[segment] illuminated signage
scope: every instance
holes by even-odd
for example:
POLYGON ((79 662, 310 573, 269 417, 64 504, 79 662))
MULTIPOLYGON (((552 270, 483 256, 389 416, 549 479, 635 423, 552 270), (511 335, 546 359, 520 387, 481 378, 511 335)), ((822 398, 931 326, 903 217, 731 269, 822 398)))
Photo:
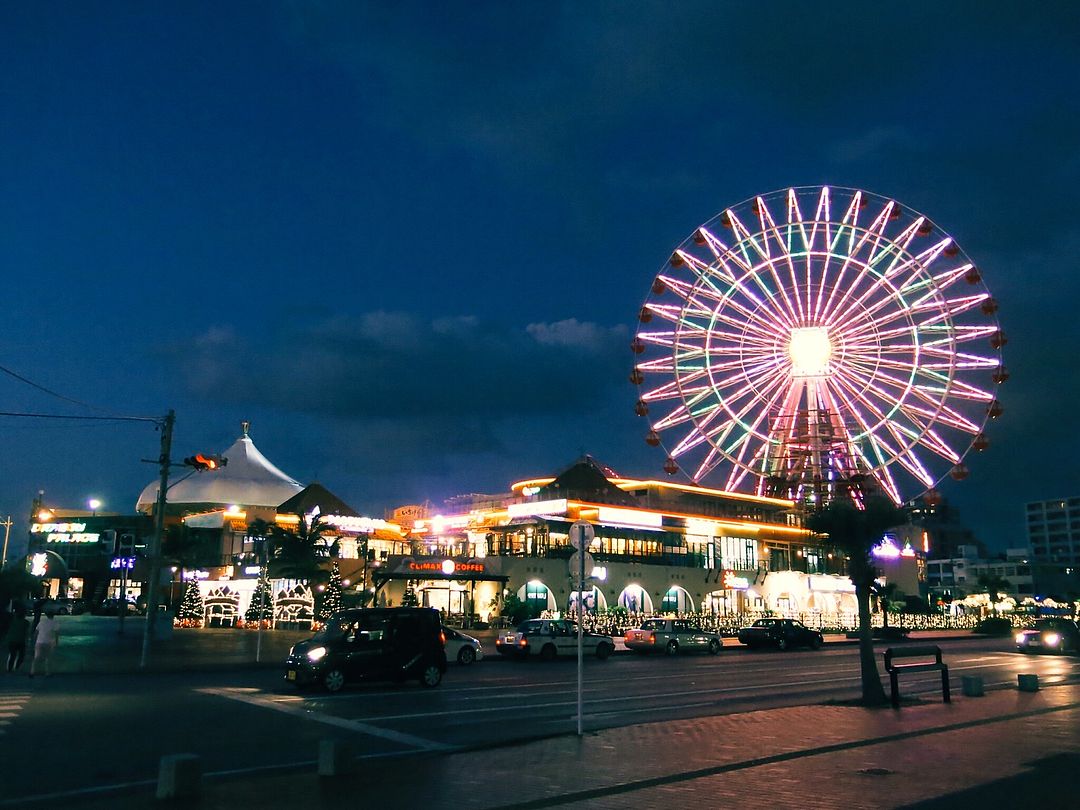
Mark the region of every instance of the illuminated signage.
POLYGON ((47 572, 47 555, 43 553, 37 553, 32 556, 30 560, 30 571, 31 575, 41 577, 45 576, 47 572))
POLYGON ((253 566, 246 566, 243 571, 245 575, 257 575, 261 573, 261 567, 257 565, 253 566))
POLYGON ((33 523, 31 526, 31 533, 80 533, 85 531, 86 523, 65 523, 33 523))
POLYGON ((46 534, 46 543, 88 543, 97 542, 101 536, 97 533, 85 533, 86 523, 62 522, 60 523, 33 523, 30 529, 31 533, 46 534))
POLYGON ((598 511, 598 520, 601 524, 654 528, 661 529, 663 517, 660 513, 629 509, 606 507, 601 506, 598 511))
POLYGON ((541 501, 508 505, 507 510, 510 518, 515 518, 536 515, 563 515, 567 511, 567 499, 558 499, 556 500, 541 501))
POLYGON ((724 589, 731 589, 744 590, 749 588, 749 580, 745 577, 736 575, 733 570, 724 570, 722 582, 724 589))
POLYGON ((406 568, 410 571, 437 573, 449 576, 455 573, 484 573, 484 564, 457 562, 448 559, 438 562, 423 562, 409 561, 406 568))
POLYGON ((132 570, 135 566, 135 557, 116 557, 111 560, 110 567, 112 569, 121 569, 132 570))

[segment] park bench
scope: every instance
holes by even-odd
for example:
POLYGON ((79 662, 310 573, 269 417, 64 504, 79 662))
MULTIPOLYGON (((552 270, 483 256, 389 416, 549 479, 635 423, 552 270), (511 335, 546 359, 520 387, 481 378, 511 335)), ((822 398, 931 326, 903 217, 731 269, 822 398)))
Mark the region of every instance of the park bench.
POLYGON ((900 698, 898 678, 901 673, 914 672, 941 671, 943 699, 946 703, 950 702, 950 691, 948 667, 943 661, 940 647, 932 645, 898 648, 888 648, 884 653, 884 666, 890 677, 891 701, 894 708, 899 708, 900 698), (918 659, 910 662, 897 663, 895 659, 918 659))

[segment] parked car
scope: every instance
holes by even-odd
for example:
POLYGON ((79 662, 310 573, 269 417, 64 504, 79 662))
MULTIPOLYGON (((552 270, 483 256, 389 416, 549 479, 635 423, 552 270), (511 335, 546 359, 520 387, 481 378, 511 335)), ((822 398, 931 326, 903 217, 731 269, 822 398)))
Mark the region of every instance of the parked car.
MULTIPOLYGON (((496 648, 501 655, 517 658, 527 658, 537 654, 542 660, 553 660, 560 656, 577 655, 578 634, 577 625, 571 621, 550 619, 530 619, 521 623, 515 629, 501 632, 496 639, 496 648)), ((586 632, 583 638, 583 652, 588 655, 594 655, 603 661, 614 652, 614 641, 610 636, 586 632)))
POLYGON ((1075 653, 1080 651, 1080 628, 1075 621, 1062 618, 1037 619, 1032 626, 1017 633, 1015 639, 1017 650, 1023 653, 1075 653))
POLYGON ((401 682, 414 677, 425 687, 437 687, 448 667, 438 611, 428 608, 397 607, 343 610, 332 615, 321 630, 310 639, 293 646, 286 660, 286 681, 300 687, 318 683, 331 692, 338 692, 346 683, 364 680, 383 680, 401 682))
MULTIPOLYGON (((118 616, 122 606, 122 601, 118 598, 108 598, 97 604, 90 612, 94 615, 118 616)), ((127 603, 125 615, 137 615, 138 613, 135 601, 127 598, 126 603, 127 603)))
POLYGON ((48 604, 52 606, 59 615, 78 615, 84 613, 86 609, 86 605, 85 601, 81 599, 65 598, 52 599, 48 604))
POLYGON ((482 646, 479 640, 459 630, 443 626, 442 630, 445 640, 446 659, 467 665, 477 661, 482 660, 483 656, 482 646))
POLYGON ((771 646, 784 650, 797 646, 806 646, 816 650, 823 645, 823 637, 820 632, 809 628, 797 620, 778 618, 765 618, 755 621, 751 626, 742 628, 737 632, 740 643, 752 648, 771 646))
POLYGON ((714 656, 719 653, 722 647, 722 640, 718 634, 705 631, 695 626, 689 621, 677 619, 650 619, 644 621, 639 628, 627 630, 623 637, 627 648, 636 653, 662 652, 671 656, 688 651, 706 651, 714 656))

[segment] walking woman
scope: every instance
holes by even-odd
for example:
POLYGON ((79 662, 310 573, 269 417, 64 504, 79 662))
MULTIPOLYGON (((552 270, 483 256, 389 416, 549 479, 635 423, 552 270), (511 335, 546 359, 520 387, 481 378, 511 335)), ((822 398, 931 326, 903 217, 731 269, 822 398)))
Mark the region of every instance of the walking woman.
POLYGON ((50 606, 45 609, 45 614, 38 623, 35 644, 34 657, 31 663, 30 677, 34 677, 39 666, 43 666, 45 677, 50 675, 50 662, 52 654, 58 644, 59 636, 59 625, 54 607, 50 606))
POLYGON ((15 603, 13 614, 4 639, 8 652, 6 671, 10 673, 18 670, 25 656, 29 627, 29 623, 24 606, 20 603, 15 603))

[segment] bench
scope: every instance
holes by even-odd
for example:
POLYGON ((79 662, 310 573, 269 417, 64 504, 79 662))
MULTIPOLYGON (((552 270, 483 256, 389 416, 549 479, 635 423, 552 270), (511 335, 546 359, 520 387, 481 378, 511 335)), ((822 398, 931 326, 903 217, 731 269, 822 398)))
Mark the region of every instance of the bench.
POLYGON ((890 677, 891 701, 894 708, 900 708, 900 699, 898 678, 901 673, 912 672, 941 671, 943 699, 946 703, 951 702, 948 667, 943 661, 940 647, 933 645, 896 648, 888 648, 884 653, 884 666, 890 677), (896 659, 907 659, 905 658, 920 659, 909 663, 896 663, 896 659))

